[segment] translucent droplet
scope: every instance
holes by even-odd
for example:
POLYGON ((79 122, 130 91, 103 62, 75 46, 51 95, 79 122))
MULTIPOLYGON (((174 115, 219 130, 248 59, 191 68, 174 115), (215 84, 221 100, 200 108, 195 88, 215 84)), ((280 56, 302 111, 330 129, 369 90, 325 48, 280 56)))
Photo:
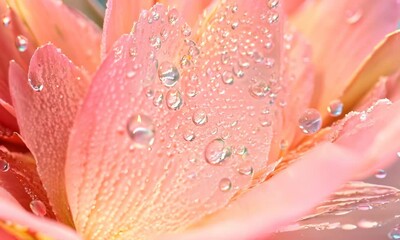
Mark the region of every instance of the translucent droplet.
POLYGON ((127 73, 127 77, 130 78, 134 77, 136 74, 136 72, 134 71, 128 71, 127 73))
POLYGON ((189 47, 188 53, 192 56, 198 56, 200 53, 200 49, 196 46, 193 46, 189 47))
POLYGON ((166 95, 166 103, 168 108, 173 110, 177 110, 181 108, 183 104, 183 102, 181 94, 178 90, 172 89, 168 91, 166 95))
POLYGON ((239 24, 240 23, 236 21, 232 23, 231 26, 232 30, 234 30, 238 28, 239 24))
POLYGON ((363 14, 361 10, 359 9, 357 10, 350 10, 346 11, 346 22, 350 24, 354 24, 358 22, 362 17, 363 14))
POLYGON ((5 14, 2 18, 2 22, 5 27, 8 27, 10 25, 11 21, 11 16, 10 18, 9 14, 5 14))
POLYGON ((274 24, 274 23, 278 22, 279 17, 279 13, 273 10, 269 12, 268 17, 268 21, 270 24, 274 24))
POLYGON ((127 127, 128 134, 133 141, 134 143, 134 147, 139 148, 147 148, 152 145, 153 145, 155 138, 154 139, 155 134, 154 127, 151 119, 148 117, 144 115, 135 114, 128 120, 127 127))
POLYGON ((150 42, 151 46, 155 48, 156 49, 160 49, 161 47, 161 40, 159 36, 154 36, 150 37, 150 42))
POLYGON ((39 92, 43 90, 44 86, 43 84, 39 82, 34 80, 31 78, 29 78, 28 81, 29 84, 33 91, 34 90, 35 92, 39 92))
POLYGON ((21 35, 18 35, 16 39, 16 43, 15 43, 17 48, 19 52, 25 52, 27 50, 28 46, 28 40, 25 36, 21 35))
POLYGON ((30 208, 33 213, 38 216, 42 217, 46 215, 47 211, 45 204, 42 201, 38 200, 32 200, 30 203, 30 208))
POLYGON ((384 179, 387 175, 386 171, 382 169, 380 170, 378 170, 378 171, 375 175, 376 178, 380 179, 384 179))
POLYGON ((200 109, 195 111, 194 112, 192 116, 192 120, 195 125, 200 126, 206 124, 208 120, 208 118, 207 114, 204 110, 200 109))
POLYGON ((4 160, 0 160, 0 168, 1 172, 5 172, 9 171, 10 167, 9 163, 8 162, 4 160))
POLYGON ((225 144, 224 140, 220 139, 216 139, 208 143, 208 144, 205 149, 205 159, 209 164, 216 165, 220 164, 224 161, 229 157, 231 156, 231 150, 225 146, 225 144))
POLYGON ((188 68, 190 67, 192 63, 191 62, 191 56, 189 55, 185 55, 183 56, 182 57, 180 63, 181 67, 184 69, 188 68))
POLYGON ((244 156, 248 154, 248 150, 246 146, 240 145, 242 146, 237 147, 236 152, 238 155, 244 156))
POLYGON ((233 76, 232 72, 228 71, 224 71, 222 75, 222 81, 226 84, 230 85, 233 84, 234 80, 234 74, 233 76))
POLYGON ((327 108, 328 111, 331 116, 336 117, 340 116, 342 114, 343 110, 343 103, 339 100, 334 100, 330 102, 328 107, 327 108))
POLYGON ((179 14, 177 10, 178 9, 172 8, 174 9, 169 10, 168 15, 168 21, 171 25, 175 25, 178 20, 179 14))
POLYGON ((250 162, 245 162, 243 163, 239 166, 238 171, 239 174, 247 176, 251 176, 252 175, 254 171, 253 167, 252 167, 250 162))
POLYGON ((170 62, 166 61, 159 65, 158 70, 158 75, 160 79, 164 86, 169 87, 171 87, 175 85, 178 81, 180 77, 179 71, 178 70, 176 66, 170 62))
POLYGON ((154 95, 153 101, 153 105, 157 107, 161 105, 163 100, 163 93, 159 91, 156 91, 154 95))
POLYGON ((188 37, 191 35, 191 30, 190 26, 186 23, 182 26, 181 32, 183 36, 188 37))
POLYGON ((256 98, 263 98, 267 96, 270 90, 270 87, 266 84, 262 82, 257 82, 259 83, 255 83, 250 87, 249 91, 251 95, 252 96, 256 98))
POLYGON ((362 219, 363 220, 361 220, 357 223, 358 227, 366 229, 374 228, 380 225, 379 224, 379 223, 375 221, 370 221, 362 219))
POLYGON ((231 190, 232 186, 231 180, 228 178, 224 178, 220 180, 219 185, 219 189, 224 192, 231 190))
POLYGON ((183 136, 184 140, 189 141, 193 141, 195 139, 195 135, 193 131, 194 130, 188 129, 184 132, 183 136))
POLYGON ((267 3, 268 7, 271 9, 273 9, 277 7, 279 3, 279 0, 268 0, 267 3))
POLYGON ((398 225, 394 227, 388 234, 389 239, 397 240, 400 239, 400 226, 398 225))
POLYGON ((289 142, 287 140, 283 139, 282 139, 280 143, 280 147, 281 151, 285 151, 287 150, 289 146, 289 142))
POLYGON ((343 224, 341 227, 341 229, 346 230, 352 230, 357 229, 357 226, 353 224, 343 224))
POLYGON ((306 134, 313 134, 320 130, 320 129, 322 125, 322 120, 320 112, 318 110, 310 108, 311 109, 306 109, 305 111, 299 119, 298 121, 300 129, 306 134))

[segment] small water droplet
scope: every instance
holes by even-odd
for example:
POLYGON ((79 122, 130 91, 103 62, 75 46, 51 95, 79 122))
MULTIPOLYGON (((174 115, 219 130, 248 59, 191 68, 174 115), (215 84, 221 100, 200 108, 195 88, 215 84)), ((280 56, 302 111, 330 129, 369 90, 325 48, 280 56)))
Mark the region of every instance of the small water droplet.
POLYGON ((200 49, 196 46, 190 46, 188 52, 191 56, 198 56, 200 53, 200 49))
POLYGON ((179 16, 179 14, 177 10, 178 9, 172 8, 174 9, 169 10, 168 15, 168 21, 171 25, 175 25, 178 20, 179 16))
POLYGON ((205 149, 205 159, 209 164, 216 165, 220 164, 224 161, 229 157, 231 156, 231 149, 225 146, 225 144, 224 140, 220 139, 216 139, 207 144, 207 145, 205 149))
POLYGON ((29 84, 33 91, 34 90, 35 92, 39 92, 43 90, 44 86, 43 84, 39 82, 34 80, 31 78, 29 78, 28 81, 29 84))
POLYGON ((243 156, 247 155, 248 154, 248 150, 246 146, 242 145, 238 147, 237 146, 236 152, 238 155, 243 156))
POLYGON ((367 113, 363 112, 362 112, 359 118, 361 122, 362 120, 362 122, 365 121, 367 118, 367 113))
POLYGON ((136 74, 136 72, 134 71, 128 71, 127 73, 127 77, 130 78, 134 77, 136 74))
POLYGON ((161 48, 161 40, 159 36, 153 36, 151 37, 150 38, 150 42, 151 46, 158 50, 159 49, 161 48))
POLYGON ((232 6, 231 11, 232 13, 236 13, 238 11, 238 7, 236 4, 232 6))
POLYGON ((361 220, 357 223, 358 227, 366 229, 374 228, 380 225, 379 224, 379 223, 375 221, 370 221, 362 219, 363 220, 361 220))
POLYGON ((195 139, 195 135, 193 131, 194 130, 188 129, 184 132, 183 136, 184 140, 189 141, 193 141, 195 139))
POLYGON ((287 140, 283 139, 280 141, 280 147, 281 151, 285 151, 287 150, 289 146, 289 142, 287 140))
POLYGON ((330 102, 328 108, 327 106, 327 110, 332 117, 337 117, 341 115, 343 111, 343 103, 339 100, 334 100, 330 102))
POLYGON ((25 52, 27 50, 28 46, 28 40, 25 36, 21 35, 18 35, 16 39, 16 43, 15 43, 17 48, 19 52, 25 52))
POLYGON ((318 110, 310 108, 305 110, 305 111, 301 116, 298 121, 300 129, 306 134, 313 134, 320 130, 322 126, 322 120, 321 115, 318 110))
POLYGON ((180 77, 179 71, 178 70, 176 66, 170 62, 166 61, 159 65, 158 71, 158 75, 160 79, 164 86, 169 87, 171 87, 175 85, 178 81, 180 77))
POLYGON ((252 85, 251 86, 249 90, 250 91, 250 95, 256 98, 263 98, 267 96, 270 90, 270 87, 266 84, 262 82, 257 82, 259 83, 255 83, 252 85))
POLYGON ((390 229, 390 232, 388 234, 389 239, 396 240, 400 239, 400 225, 395 226, 391 231, 390 229))
POLYGON ((239 174, 247 176, 251 176, 252 175, 254 171, 253 167, 252 167, 250 162, 245 162, 243 163, 239 166, 238 171, 239 174))
POLYGON ((127 127, 128 134, 133 141, 134 143, 134 147, 141 148, 148 148, 149 146, 153 145, 155 132, 154 131, 154 127, 151 119, 145 115, 135 114, 128 120, 127 127))
POLYGON ((158 91, 156 91, 154 95, 153 101, 153 105, 157 107, 161 105, 163 100, 163 96, 164 97, 162 92, 158 91))
POLYGON ((189 68, 190 67, 192 63, 191 60, 191 56, 189 55, 186 55, 182 56, 182 57, 180 61, 180 64, 183 69, 189 68))
POLYGON ((181 32, 184 37, 189 37, 191 35, 191 31, 192 31, 190 27, 186 22, 182 27, 181 32))
POLYGON ((9 163, 8 162, 4 160, 0 160, 0 168, 1 172, 5 172, 9 171, 10 167, 9 163))
POLYGON ((234 74, 233 76, 232 72, 228 71, 224 71, 222 75, 221 75, 223 83, 230 85, 233 84, 234 80, 234 74))
POLYGON ((346 11, 346 22, 350 24, 354 24, 358 22, 362 17, 363 14, 361 10, 359 9, 357 10, 350 10, 346 11))
POLYGON ((270 24, 274 24, 274 23, 278 22, 279 18, 279 13, 273 10, 269 12, 268 15, 268 21, 270 24))
POLYGON ((11 22, 11 18, 9 14, 8 13, 6 14, 2 17, 2 22, 5 27, 8 27, 9 26, 11 22))
POLYGON ((183 102, 181 94, 178 90, 172 89, 168 91, 166 95, 166 103, 168 108, 173 110, 177 110, 181 108, 183 104, 183 102))
POLYGON ((346 230, 352 230, 357 229, 357 226, 353 224, 343 224, 341 227, 341 229, 346 230))
POLYGON ((239 23, 240 22, 236 21, 232 23, 231 26, 232 30, 234 30, 238 28, 239 24, 239 23))
POLYGON ((376 178, 380 179, 384 179, 387 175, 386 171, 382 169, 378 170, 378 171, 375 175, 376 178))
POLYGON ((47 211, 45 204, 42 201, 38 200, 32 200, 30 203, 30 207, 32 212, 36 215, 42 217, 46 215, 47 211))
POLYGON ((222 178, 219 183, 219 189, 224 192, 231 190, 232 186, 231 180, 228 178, 222 178))
POLYGON ((277 7, 279 3, 279 0, 268 0, 267 3, 268 7, 271 9, 273 9, 277 7))
POLYGON ((208 118, 207 114, 204 110, 200 109, 194 111, 192 118, 193 123, 198 126, 200 126, 206 124, 208 122, 208 118))

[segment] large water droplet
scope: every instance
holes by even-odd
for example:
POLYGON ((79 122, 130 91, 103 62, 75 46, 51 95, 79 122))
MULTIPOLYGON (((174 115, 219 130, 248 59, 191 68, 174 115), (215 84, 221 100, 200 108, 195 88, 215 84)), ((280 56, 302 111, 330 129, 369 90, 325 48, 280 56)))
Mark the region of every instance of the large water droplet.
POLYGON ((214 165, 220 164, 229 157, 230 157, 231 153, 231 149, 225 146, 225 144, 224 140, 220 139, 215 139, 208 144, 205 149, 205 158, 208 163, 214 165))
POLYGON ((219 185, 219 189, 224 192, 231 190, 232 186, 231 180, 228 178, 224 178, 220 180, 219 185))
POLYGON ((181 94, 178 90, 172 89, 168 91, 166 95, 166 103, 168 108, 173 110, 177 110, 181 108, 183 104, 183 102, 181 94))
POLYGON ((198 126, 205 125, 203 124, 207 123, 208 119, 207 113, 203 110, 201 109, 194 111, 192 118, 193 123, 198 126))
POLYGON ((31 78, 29 78, 28 81, 29 84, 33 91, 34 90, 35 92, 39 92, 43 90, 44 86, 42 83, 31 78))
POLYGON ((400 239, 400 225, 398 225, 394 227, 388 234, 389 239, 397 240, 400 239))
POLYGON ((45 204, 42 201, 38 200, 32 200, 30 203, 30 207, 32 212, 36 215, 42 217, 46 215, 47 211, 45 204))
POLYGON ((154 136, 155 135, 154 128, 152 121, 150 118, 144 115, 135 114, 128 120, 127 127, 128 134, 133 141, 134 143, 134 147, 141 148, 147 148, 153 144, 155 139, 154 136))
POLYGON ((0 160, 0 168, 1 172, 5 172, 9 171, 10 167, 9 163, 8 162, 4 160, 0 160))
POLYGON ((298 121, 300 129, 306 134, 313 134, 320 130, 320 129, 322 125, 322 120, 321 115, 318 110, 310 108, 311 109, 306 109, 304 113, 301 116, 298 121))
POLYGON ((15 43, 17 48, 19 52, 25 52, 27 50, 28 46, 28 40, 25 36, 21 35, 18 35, 16 39, 16 42, 15 43))
POLYGON ((169 87, 171 87, 175 85, 178 81, 180 77, 179 71, 178 70, 176 66, 170 62, 166 61, 159 65, 158 71, 158 75, 160 79, 164 86, 169 87))
POLYGON ((340 116, 342 114, 343 110, 343 103, 339 100, 334 100, 330 102, 328 107, 327 108, 328 111, 331 116, 336 117, 340 116))

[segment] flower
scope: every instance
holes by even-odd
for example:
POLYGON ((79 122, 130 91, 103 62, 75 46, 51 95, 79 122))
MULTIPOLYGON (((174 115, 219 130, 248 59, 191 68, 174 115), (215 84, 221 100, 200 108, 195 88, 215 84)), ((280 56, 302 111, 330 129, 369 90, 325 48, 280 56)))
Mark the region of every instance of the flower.
POLYGON ((392 163, 400 144, 396 139, 400 131, 398 91, 389 87, 398 85, 400 33, 395 31, 399 18, 400 3, 396 0, 317 1, 293 2, 285 8, 289 16, 289 24, 284 24, 283 4, 276 0, 262 1, 231 0, 211 2, 161 1, 168 5, 153 4, 148 1, 109 1, 102 35, 97 27, 83 16, 58 1, 29 1, 15 0, 0 4, 3 15, 1 66, 0 121, 3 131, 0 150, 3 168, 1 175, 0 226, 4 238, 14 234, 23 239, 27 237, 65 239, 120 239, 148 239, 158 237, 165 239, 260 239, 307 214, 346 182, 366 176, 392 163), (198 25, 193 24, 204 8, 208 10, 198 25))

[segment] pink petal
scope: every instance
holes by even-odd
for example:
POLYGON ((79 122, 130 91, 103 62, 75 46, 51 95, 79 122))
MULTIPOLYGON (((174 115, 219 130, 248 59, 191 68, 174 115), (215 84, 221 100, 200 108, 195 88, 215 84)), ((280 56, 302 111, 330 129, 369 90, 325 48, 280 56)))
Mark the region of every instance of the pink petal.
POLYGON ((273 101, 279 94, 281 83, 277 77, 279 73, 281 49, 279 39, 282 29, 281 21, 277 21, 281 8, 269 9, 265 1, 254 1, 251 6, 245 1, 237 1, 237 8, 232 0, 214 10, 203 27, 204 32, 197 43, 190 41, 190 29, 172 8, 168 13, 165 7, 157 5, 149 11, 143 12, 133 34, 124 36, 116 43, 96 75, 83 107, 77 117, 70 139, 66 169, 68 198, 77 229, 87 238, 142 238, 146 238, 166 232, 179 231, 200 219, 206 214, 222 208, 238 193, 247 189, 252 183, 252 172, 258 176, 268 172, 269 161, 268 156, 276 119, 275 112, 281 113, 282 107, 273 101), (128 123, 137 114, 136 121, 148 123, 149 136, 154 126, 154 144, 147 138, 149 144, 139 144, 127 134, 128 123), (157 66, 164 66, 166 60, 176 66, 180 74, 180 79, 174 87, 168 88, 162 84, 157 75, 157 66), (222 164, 208 164, 205 159, 206 150, 215 144, 225 145, 225 159, 222 164), (179 91, 183 102, 181 107, 167 95, 175 90, 179 91), (265 47, 265 34, 274 46, 271 50, 265 47), (201 123, 201 110, 207 117, 207 122, 201 123), (266 107, 270 107, 271 115, 267 115, 266 107), (223 186, 220 191, 220 181, 225 178, 223 186), (238 169, 244 170, 245 174, 238 173, 238 169), (194 138, 188 137, 193 130, 194 138), (159 101, 162 92, 164 100, 159 101), (226 20, 220 21, 222 15, 226 20))
POLYGON ((66 196, 64 180, 64 167, 69 130, 72 126, 75 115, 86 92, 89 81, 86 75, 78 68, 64 55, 52 45, 48 44, 38 49, 33 56, 30 64, 28 78, 16 63, 11 63, 10 70, 10 85, 11 93, 16 112, 17 118, 20 128, 20 132, 25 142, 37 161, 38 171, 52 206, 59 220, 72 225, 66 196))
POLYGON ((306 0, 283 0, 283 8, 286 14, 290 16, 291 15, 295 13, 302 5, 305 1, 306 0))
POLYGON ((11 239, 40 239, 45 238, 72 240, 77 240, 81 239, 74 231, 66 226, 49 219, 34 216, 23 209, 17 204, 15 199, 7 191, 0 187, 0 236, 2 240, 11 239))
POLYGON ((240 197, 226 208, 215 215, 211 216, 197 228, 195 227, 187 232, 177 236, 173 236, 164 239, 186 240, 203 239, 217 239, 222 240, 227 239, 239 239, 243 240, 252 239, 265 239, 279 227, 290 222, 298 219, 327 197, 342 184, 352 176, 355 167, 360 156, 345 148, 337 146, 331 143, 325 143, 308 152, 302 158, 285 170, 266 182, 256 187, 244 195, 240 197))
POLYGON ((102 50, 102 55, 105 56, 109 51, 112 47, 115 41, 123 34, 128 33, 132 30, 133 24, 135 22, 138 20, 140 12, 148 9, 154 4, 153 0, 109 0, 107 3, 107 7, 104 20, 102 40, 101 46, 102 50))
POLYGON ((42 45, 51 42, 62 49, 77 66, 82 66, 90 72, 94 72, 100 62, 100 43, 101 33, 99 28, 87 18, 83 15, 69 8, 60 1, 49 1, 45 0, 29 1, 16 0, 10 2, 12 10, 13 8, 31 31, 38 45, 42 45))
POLYGON ((318 90, 314 105, 321 109, 325 109, 329 102, 341 96, 346 86, 350 83, 351 77, 356 69, 372 50, 375 45, 388 33, 395 30, 400 19, 400 2, 396 0, 379 1, 371 0, 358 0, 350 1, 344 0, 334 1, 324 0, 320 1, 316 0, 307 1, 307 5, 292 18, 292 21, 306 37, 310 42, 312 46, 314 55, 313 61, 316 66, 318 79, 317 86, 318 90))
POLYGON ((179 0, 161 0, 158 2, 160 2, 168 6, 176 8, 182 15, 182 16, 190 26, 195 26, 195 24, 202 16, 203 11, 214 1, 210 0, 189 1, 179 0))
POLYGON ((25 209, 30 211, 30 203, 34 200, 39 200, 45 204, 47 210, 46 217, 50 218, 54 218, 54 214, 51 209, 44 189, 37 173, 35 161, 31 155, 13 152, 3 146, 0 146, 0 164, 1 168, 0 173, 0 186, 6 190, 15 197, 20 205, 25 209))

